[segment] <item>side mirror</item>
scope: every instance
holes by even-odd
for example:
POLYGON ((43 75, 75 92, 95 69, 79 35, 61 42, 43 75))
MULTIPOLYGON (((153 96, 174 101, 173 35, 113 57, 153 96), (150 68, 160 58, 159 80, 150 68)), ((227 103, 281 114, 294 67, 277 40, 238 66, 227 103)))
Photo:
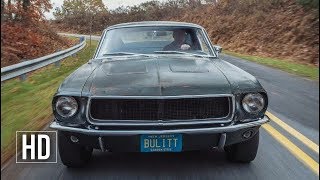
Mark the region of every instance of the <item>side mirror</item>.
POLYGON ((222 53, 222 47, 220 46, 214 45, 214 49, 217 51, 215 52, 222 53))

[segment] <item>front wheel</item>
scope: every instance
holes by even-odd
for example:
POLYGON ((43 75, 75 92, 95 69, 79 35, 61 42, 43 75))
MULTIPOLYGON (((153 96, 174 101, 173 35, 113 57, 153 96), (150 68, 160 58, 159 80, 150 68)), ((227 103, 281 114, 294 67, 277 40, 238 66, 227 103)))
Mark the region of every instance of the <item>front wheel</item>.
POLYGON ((258 150, 259 142, 259 131, 257 131, 257 132, 251 139, 235 144, 228 146, 225 147, 225 150, 227 154, 227 158, 231 161, 247 163, 249 163, 255 159, 258 150))
POLYGON ((58 147, 60 156, 62 163, 68 167, 81 167, 88 163, 88 162, 91 158, 93 149, 76 144, 72 142, 71 141, 64 133, 59 131, 58 134, 58 147))

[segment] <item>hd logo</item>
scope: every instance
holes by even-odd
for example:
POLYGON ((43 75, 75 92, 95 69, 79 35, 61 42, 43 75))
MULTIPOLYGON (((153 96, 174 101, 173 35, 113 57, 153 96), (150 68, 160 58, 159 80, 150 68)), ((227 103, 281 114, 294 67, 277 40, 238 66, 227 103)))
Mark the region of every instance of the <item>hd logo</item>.
POLYGON ((56 163, 57 161, 57 132, 55 131, 17 131, 16 134, 16 162, 19 163, 56 163))

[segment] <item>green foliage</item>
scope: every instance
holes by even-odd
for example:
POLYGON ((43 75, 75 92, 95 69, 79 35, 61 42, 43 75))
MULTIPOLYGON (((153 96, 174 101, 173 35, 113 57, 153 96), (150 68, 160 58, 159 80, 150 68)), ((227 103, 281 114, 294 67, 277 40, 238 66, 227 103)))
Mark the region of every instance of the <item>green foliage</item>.
POLYGON ((54 13, 53 13, 57 21, 62 21, 72 27, 76 27, 80 29, 84 29, 87 32, 92 31, 90 30, 97 31, 97 29, 103 29, 105 24, 108 20, 108 12, 102 1, 103 0, 65 0, 61 8, 56 8, 54 13))
POLYGON ((297 0, 298 3, 304 6, 315 8, 318 8, 319 10, 319 0, 297 0))
POLYGON ((67 18, 71 16, 72 17, 74 17, 88 14, 91 15, 95 15, 102 12, 106 11, 106 9, 102 1, 103 0, 65 0, 61 8, 57 7, 55 10, 54 15, 55 15, 57 19, 67 18))

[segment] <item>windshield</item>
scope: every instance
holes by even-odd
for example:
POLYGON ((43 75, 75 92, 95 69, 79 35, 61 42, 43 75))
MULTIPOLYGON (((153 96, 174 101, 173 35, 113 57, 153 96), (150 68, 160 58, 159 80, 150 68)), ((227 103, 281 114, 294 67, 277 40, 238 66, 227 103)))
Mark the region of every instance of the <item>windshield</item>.
POLYGON ((132 27, 128 28, 124 28, 114 29, 107 31, 102 41, 97 53, 96 57, 115 56, 140 54, 188 54, 205 55, 212 56, 214 55, 211 51, 209 46, 201 29, 197 28, 183 27, 132 27))

